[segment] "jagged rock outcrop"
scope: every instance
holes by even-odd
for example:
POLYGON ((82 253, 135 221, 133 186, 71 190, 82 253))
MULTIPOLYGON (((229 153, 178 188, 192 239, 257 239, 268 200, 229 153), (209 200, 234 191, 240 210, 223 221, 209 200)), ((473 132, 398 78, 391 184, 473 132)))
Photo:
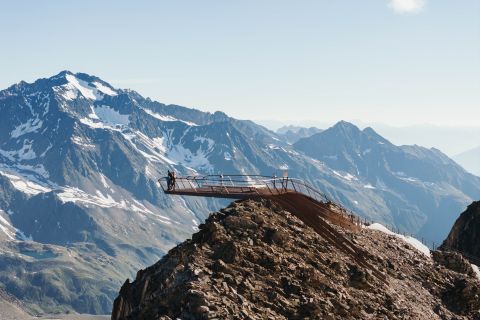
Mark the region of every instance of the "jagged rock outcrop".
POLYGON ((433 251, 432 254, 433 260, 437 263, 449 269, 460 273, 467 274, 473 276, 475 275, 475 273, 470 262, 466 259, 458 252, 444 251, 433 251))
POLYGON ((447 238, 443 243, 441 247, 444 250, 451 250, 460 252, 464 255, 472 260, 476 263, 480 262, 480 201, 472 203, 460 216, 456 221, 447 238))
POLYGON ((112 319, 287 319, 480 319, 479 306, 479 282, 475 277, 451 270, 437 263, 397 237, 377 231, 365 229, 358 233, 350 233, 335 226, 341 233, 366 250, 366 259, 387 278, 386 283, 373 275, 371 271, 358 266, 350 256, 344 254, 293 215, 267 201, 256 202, 248 200, 234 203, 217 213, 211 215, 192 238, 177 246, 153 266, 138 272, 136 279, 131 283, 127 280, 114 304, 112 319))

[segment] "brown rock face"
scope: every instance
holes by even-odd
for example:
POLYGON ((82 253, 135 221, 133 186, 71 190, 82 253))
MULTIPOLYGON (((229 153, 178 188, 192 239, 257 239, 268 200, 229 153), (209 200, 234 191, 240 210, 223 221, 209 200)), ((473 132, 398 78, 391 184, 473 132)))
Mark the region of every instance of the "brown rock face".
POLYGON ((466 211, 462 213, 455 223, 447 238, 440 248, 446 251, 451 250, 460 252, 465 256, 472 260, 473 263, 480 263, 480 200, 471 204, 466 211))
POLYGON ((369 319, 480 319, 480 284, 474 276, 448 269, 445 265, 452 261, 453 268, 461 268, 461 260, 447 259, 444 265, 437 263, 396 237, 367 229, 354 233, 332 226, 340 233, 358 246, 365 249, 365 261, 387 280, 381 280, 371 269, 359 265, 353 256, 345 253, 303 223, 295 216, 268 202, 241 201, 235 203, 215 214, 211 215, 192 238, 174 248, 156 264, 144 270, 139 271, 134 282, 127 281, 123 286, 115 303, 112 315, 113 320, 136 319, 369 319))
POLYGON ((447 268, 456 272, 466 274, 471 276, 475 275, 474 271, 470 262, 463 257, 460 253, 448 251, 432 251, 433 260, 437 263, 447 268))

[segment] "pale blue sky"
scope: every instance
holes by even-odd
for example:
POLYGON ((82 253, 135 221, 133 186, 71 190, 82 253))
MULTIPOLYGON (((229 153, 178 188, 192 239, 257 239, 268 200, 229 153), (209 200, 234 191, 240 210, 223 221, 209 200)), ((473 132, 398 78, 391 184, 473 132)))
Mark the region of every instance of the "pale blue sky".
POLYGON ((94 74, 118 87, 135 89, 143 95, 167 103, 174 103, 210 111, 221 110, 237 118, 330 122, 342 119, 403 125, 421 123, 448 125, 480 125, 480 0, 426 0, 424 7, 418 6, 423 0, 288 0, 97 1, 59 1, 6 1, 0 0, 0 89, 22 80, 30 81, 55 74, 64 69, 94 74))

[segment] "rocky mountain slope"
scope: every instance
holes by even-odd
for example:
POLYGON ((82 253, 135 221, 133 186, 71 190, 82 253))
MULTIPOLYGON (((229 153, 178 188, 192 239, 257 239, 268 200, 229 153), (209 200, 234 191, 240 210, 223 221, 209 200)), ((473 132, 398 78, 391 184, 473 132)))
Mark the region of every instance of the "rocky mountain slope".
POLYGON ((453 226, 451 231, 445 241, 443 242, 442 247, 446 250, 452 250, 460 252, 471 258, 473 260, 480 262, 480 201, 472 203, 465 212, 462 213, 453 226))
POLYGON ((210 113, 174 105, 165 105, 143 97, 137 92, 115 88, 108 83, 94 76, 64 71, 56 75, 30 83, 20 82, 0 92, 0 251, 0 288, 23 301, 32 313, 57 312, 108 313, 121 282, 139 269, 155 262, 171 248, 188 237, 206 217, 208 213, 226 205, 224 200, 165 196, 155 181, 170 168, 182 175, 191 174, 242 173, 271 175, 288 168, 290 176, 307 180, 316 188, 368 219, 396 226, 403 230, 432 240, 444 238, 454 218, 451 213, 460 211, 480 193, 480 179, 454 166, 441 152, 414 147, 402 147, 395 161, 397 147, 380 138, 370 155, 359 140, 351 140, 344 129, 349 124, 341 123, 322 133, 324 137, 337 137, 330 143, 359 150, 361 156, 348 155, 351 165, 339 167, 333 159, 343 157, 347 149, 329 149, 329 158, 313 154, 299 142, 292 146, 283 137, 252 122, 234 119, 221 112, 210 113), (408 163, 418 169, 396 178, 384 173, 386 167, 396 169, 407 158, 414 159, 408 163), (365 163, 368 170, 353 170, 365 163), (438 228, 438 234, 428 233, 433 228, 438 228), (384 159, 384 152, 393 156, 384 159))
POLYGON ((23 309, 20 301, 9 295, 2 290, 0 290, 0 319, 5 320, 27 319, 28 315, 23 309))
POLYGON ((112 320, 129 319, 267 319, 480 319, 480 283, 470 268, 452 270, 452 265, 442 252, 435 252, 433 258, 427 253, 423 253, 397 236, 366 228, 359 233, 354 233, 338 228, 340 232, 367 251, 366 258, 386 279, 380 279, 335 248, 323 237, 301 222, 298 218, 267 201, 257 202, 247 200, 235 203, 208 218, 200 227, 200 231, 172 250, 156 264, 138 272, 134 283, 127 280, 114 304, 112 320))

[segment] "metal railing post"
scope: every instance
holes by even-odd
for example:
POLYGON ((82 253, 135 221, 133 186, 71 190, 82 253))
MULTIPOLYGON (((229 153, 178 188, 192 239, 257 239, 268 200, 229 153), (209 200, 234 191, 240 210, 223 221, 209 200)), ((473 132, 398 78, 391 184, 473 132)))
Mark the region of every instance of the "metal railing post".
POLYGON ((273 194, 273 193, 268 184, 268 182, 265 182, 265 186, 267 187, 268 191, 272 196, 273 194))

